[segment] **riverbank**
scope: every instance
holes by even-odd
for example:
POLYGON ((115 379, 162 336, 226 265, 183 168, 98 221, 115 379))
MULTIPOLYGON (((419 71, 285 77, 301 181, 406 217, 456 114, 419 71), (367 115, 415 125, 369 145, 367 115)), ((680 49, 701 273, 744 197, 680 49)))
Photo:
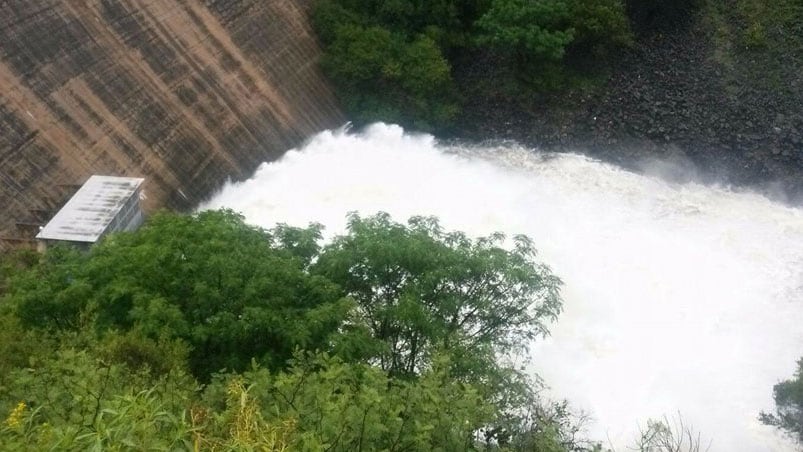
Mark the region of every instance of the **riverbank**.
POLYGON ((578 89, 549 97, 527 95, 505 88, 505 74, 494 73, 494 55, 482 55, 454 69, 461 85, 478 87, 467 93, 463 112, 454 136, 468 140, 511 139, 526 145, 549 150, 582 152, 632 169, 659 171, 663 176, 681 180, 692 178, 754 188, 796 204, 803 201, 803 54, 797 46, 799 40, 785 41, 784 47, 773 46, 757 49, 740 48, 740 40, 729 34, 728 21, 715 11, 703 12, 691 26, 640 38, 632 48, 614 57, 609 71, 594 89, 578 89), (657 159, 665 164, 654 165, 657 159))

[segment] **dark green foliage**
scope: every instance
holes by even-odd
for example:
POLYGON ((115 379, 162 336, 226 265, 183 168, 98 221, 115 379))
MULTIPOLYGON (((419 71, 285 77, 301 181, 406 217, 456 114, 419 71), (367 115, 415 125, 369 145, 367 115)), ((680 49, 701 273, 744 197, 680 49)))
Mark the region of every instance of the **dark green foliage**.
POLYGON ((495 355, 516 351, 524 343, 546 333, 546 322, 554 320, 560 309, 558 293, 559 281, 548 269, 535 263, 533 245, 524 237, 515 237, 513 251, 500 248, 504 236, 499 235, 473 240, 460 233, 445 233, 434 218, 412 218, 407 225, 395 223, 385 214, 367 218, 351 215, 347 234, 337 238, 324 249, 313 270, 340 285, 357 303, 359 308, 353 321, 366 325, 372 338, 381 344, 380 353, 370 359, 394 376, 412 376, 429 368, 437 351, 444 350, 450 354, 458 374, 479 379, 489 373, 482 367, 495 361, 495 355))
POLYGON ((619 0, 494 0, 490 9, 477 23, 479 43, 514 55, 520 79, 530 86, 545 92, 554 92, 569 86, 577 75, 572 73, 569 63, 584 61, 587 67, 598 65, 600 58, 631 44, 632 38, 623 3, 619 0))
POLYGON ((51 338, 43 337, 35 332, 24 328, 17 317, 12 314, 7 308, 0 303, 0 388, 7 382, 3 380, 13 369, 30 365, 30 356, 37 356, 52 349, 54 342, 51 338))
POLYGON ((561 1, 497 0, 493 0, 491 8, 476 24, 482 32, 478 42, 513 52, 516 56, 518 63, 523 67, 545 61, 557 61, 563 58, 567 45, 574 39, 574 31, 570 25, 570 12, 567 2, 561 1))
POLYGON ((97 348, 97 353, 103 362, 125 365, 130 371, 135 372, 144 370, 156 376, 162 376, 176 370, 186 369, 188 360, 188 346, 182 340, 172 340, 164 338, 153 339, 145 336, 136 331, 130 331, 125 333, 107 334, 97 348))
POLYGON ((87 261, 87 256, 70 247, 52 247, 42 259, 40 264, 32 267, 29 271, 22 272, 12 278, 9 287, 10 300, 17 310, 17 314, 25 326, 35 326, 46 329, 77 329, 83 326, 82 311, 87 303, 92 291, 91 285, 81 277, 87 261))
POLYGON ((102 335, 117 331, 106 349, 114 361, 163 373, 170 367, 160 360, 156 351, 183 343, 189 348, 188 365, 201 380, 221 369, 242 370, 255 358, 270 369, 280 369, 296 348, 326 350, 333 348, 349 358, 376 362, 393 376, 413 376, 430 367, 432 358, 440 349, 449 352, 458 373, 476 380, 497 372, 496 356, 516 351, 521 344, 546 333, 546 322, 556 319, 560 308, 557 279, 535 262, 533 245, 524 237, 515 237, 513 251, 502 248, 502 235, 473 240, 460 233, 444 233, 433 218, 412 218, 408 226, 395 223, 385 213, 365 219, 352 215, 348 233, 321 249, 319 244, 321 225, 301 229, 280 225, 270 231, 247 226, 238 215, 223 210, 190 216, 159 214, 137 233, 113 235, 85 254, 66 248, 52 250, 40 264, 14 278, 9 300, 22 325, 54 331, 94 331, 102 335))
POLYGON ((289 226, 285 224, 279 224, 270 231, 273 244, 290 253, 296 258, 301 260, 302 264, 306 268, 319 253, 321 248, 319 242, 322 237, 321 233, 323 229, 322 225, 314 223, 305 228, 298 228, 289 226))
POLYGON ((625 6, 621 0, 568 0, 572 26, 574 30, 574 38, 571 44, 570 51, 581 56, 591 56, 598 57, 605 56, 615 50, 631 45, 633 38, 625 11, 625 6))
POLYGON ((534 249, 525 237, 514 238, 511 251, 502 247, 502 235, 473 240, 462 234, 444 232, 433 218, 414 218, 405 226, 382 214, 367 218, 351 216, 347 233, 322 248, 320 224, 301 229, 282 225, 267 231, 244 224, 241 216, 222 210, 190 216, 158 214, 139 231, 110 236, 86 253, 55 247, 42 258, 11 270, 10 289, 0 308, 0 448, 46 450, 130 449, 143 450, 472 450, 572 450, 570 415, 541 406, 533 382, 501 359, 528 340, 546 333, 546 323, 558 315, 558 280, 534 261, 534 249), (224 366, 229 374, 209 376, 224 366), (209 383, 202 388, 191 374, 209 383))
POLYGON ((798 361, 798 367, 794 378, 776 384, 773 389, 773 393, 776 406, 775 413, 761 413, 760 420, 765 424, 774 426, 783 430, 795 439, 801 444, 803 444, 803 359, 798 361))
POLYGON ((327 0, 316 3, 313 21, 326 48, 322 61, 323 68, 338 88, 338 92, 353 120, 359 123, 381 120, 409 124, 425 129, 449 123, 456 113, 455 92, 452 82, 450 65, 442 53, 442 48, 462 40, 457 10, 451 3, 394 1, 390 2, 356 2, 327 0))
MULTIPOLYGON (((734 6, 716 5, 722 10, 733 17, 732 22, 740 25, 734 30, 737 34, 735 37, 738 48, 744 51, 759 51, 767 53, 771 58, 782 59, 788 54, 799 54, 803 44, 803 3, 795 0, 781 0, 774 2, 763 2, 747 0, 741 0, 734 6)), ((789 62, 779 62, 783 65, 789 62)))
POLYGON ((85 255, 65 250, 49 253, 44 264, 14 283, 11 299, 25 325, 43 328, 77 329, 89 321, 99 333, 111 329, 136 330, 148 337, 181 339, 191 347, 189 362, 194 374, 202 379, 221 368, 244 369, 255 356, 272 369, 281 367, 296 347, 327 348, 329 334, 335 332, 350 306, 331 282, 305 273, 304 268, 316 250, 319 227, 304 231, 280 226, 275 241, 269 232, 245 225, 240 216, 225 212, 204 212, 196 216, 158 214, 136 234, 122 234, 111 237, 85 255))
POLYGON ((333 40, 327 30, 333 28, 331 24, 338 24, 358 23, 375 25, 410 36, 427 32, 436 27, 446 39, 437 43, 447 52, 451 47, 465 44, 466 40, 465 34, 469 32, 475 20, 487 10, 491 0, 467 0, 463 1, 447 0, 424 1, 420 0, 390 0, 386 1, 368 0, 322 0, 317 2, 314 17, 316 30, 323 31, 319 35, 325 43, 333 40))
POLYGON ((598 59, 631 42, 630 30, 622 0, 480 0, 466 1, 444 0, 429 1, 413 0, 321 0, 315 3, 314 24, 324 46, 323 69, 332 78, 350 116, 360 124, 378 120, 397 122, 426 130, 448 126, 459 114, 459 92, 467 87, 455 87, 451 72, 455 61, 469 61, 473 52, 490 51, 506 55, 527 89, 556 90, 567 86, 567 57, 591 60, 584 67, 594 67, 598 59))
POLYGON ((323 43, 328 44, 334 42, 338 35, 338 29, 342 27, 364 25, 364 19, 357 12, 343 5, 347 2, 332 0, 321 0, 316 2, 314 13, 312 17, 313 23, 318 37, 323 43))
POLYGON ((362 123, 377 119, 394 122, 408 123, 412 121, 425 128, 428 124, 445 123, 454 115, 454 108, 449 99, 452 91, 450 69, 448 64, 431 38, 423 34, 409 40, 403 35, 378 26, 344 25, 337 29, 335 37, 322 61, 323 67, 338 86, 348 110, 352 112, 356 121, 362 123))
POLYGON ((0 297, 4 295, 8 286, 8 280, 11 276, 19 273, 34 266, 39 262, 40 254, 33 250, 20 250, 18 251, 12 251, 5 253, 0 253, 0 297))

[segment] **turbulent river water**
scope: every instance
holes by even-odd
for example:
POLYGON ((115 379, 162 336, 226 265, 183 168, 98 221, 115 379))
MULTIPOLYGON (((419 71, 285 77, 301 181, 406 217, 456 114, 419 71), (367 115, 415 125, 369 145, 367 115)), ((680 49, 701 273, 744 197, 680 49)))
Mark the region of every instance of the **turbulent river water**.
POLYGON ((791 449, 776 432, 756 421, 759 411, 772 409, 772 385, 791 376, 803 349, 803 210, 772 202, 763 196, 693 183, 677 184, 629 172, 576 154, 547 155, 512 145, 476 147, 442 144, 429 135, 406 134, 400 127, 376 124, 361 133, 324 132, 276 162, 262 165, 250 180, 228 185, 202 208, 228 207, 242 212, 250 223, 268 227, 280 222, 301 226, 313 221, 323 223, 329 236, 344 230, 347 211, 391 213, 398 222, 419 214, 438 216, 445 227, 483 236, 495 231, 531 236, 540 252, 539 256, 563 281, 564 312, 551 329, 552 335, 531 345, 531 368, 548 383, 551 396, 565 399, 594 417, 587 434, 625 451, 647 419, 681 415, 715 451, 771 451, 791 449))

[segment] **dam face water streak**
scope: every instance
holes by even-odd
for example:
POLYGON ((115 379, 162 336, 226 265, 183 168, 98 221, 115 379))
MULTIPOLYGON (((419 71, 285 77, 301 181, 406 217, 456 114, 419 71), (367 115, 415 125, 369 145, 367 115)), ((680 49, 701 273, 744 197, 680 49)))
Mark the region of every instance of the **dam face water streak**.
POLYGON ((229 185, 203 208, 228 207, 242 212, 251 223, 269 227, 279 222, 302 226, 314 220, 326 225, 329 236, 344 231, 346 213, 388 211, 398 222, 419 214, 439 216, 444 227, 482 236, 495 231, 529 234, 540 251, 540 259, 564 280, 565 309, 548 339, 532 344, 532 369, 543 377, 554 397, 564 397, 596 418, 588 433, 625 451, 647 419, 680 414, 713 443, 711 451, 752 451, 789 449, 776 432, 756 421, 759 411, 772 409, 772 384, 793 374, 795 361, 803 354, 803 211, 771 202, 762 196, 693 184, 675 185, 574 155, 546 156, 516 147, 467 148, 440 145, 430 136, 405 134, 399 127, 376 124, 362 134, 327 132, 316 136, 302 149, 288 152, 279 162, 262 165, 250 181, 229 185))

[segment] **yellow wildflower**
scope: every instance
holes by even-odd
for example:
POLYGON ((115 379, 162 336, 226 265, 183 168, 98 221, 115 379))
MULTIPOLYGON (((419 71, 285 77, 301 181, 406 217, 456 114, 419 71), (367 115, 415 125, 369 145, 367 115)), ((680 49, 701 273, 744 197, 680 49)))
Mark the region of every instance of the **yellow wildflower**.
POLYGON ((17 405, 11 412, 5 421, 5 425, 10 428, 14 429, 19 428, 21 424, 23 419, 26 406, 25 402, 21 401, 17 405))

